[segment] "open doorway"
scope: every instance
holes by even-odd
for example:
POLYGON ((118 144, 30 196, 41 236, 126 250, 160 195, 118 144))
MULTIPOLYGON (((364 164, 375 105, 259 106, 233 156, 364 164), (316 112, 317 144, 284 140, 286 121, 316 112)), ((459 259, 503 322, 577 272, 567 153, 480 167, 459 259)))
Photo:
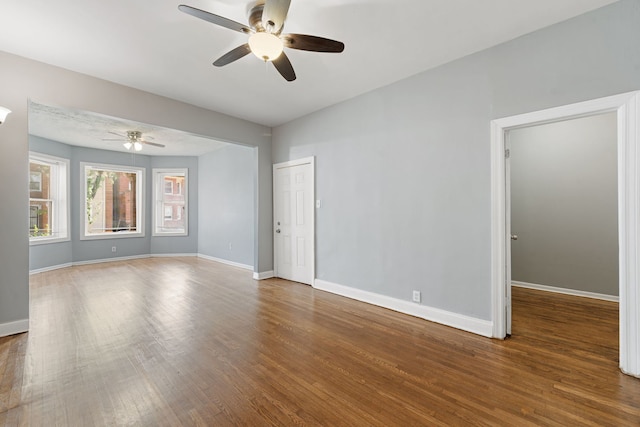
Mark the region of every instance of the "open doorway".
POLYGON ((527 288, 614 301, 618 300, 619 288, 617 177, 616 126, 616 112, 602 114, 510 130, 507 135, 509 182, 510 191, 507 195, 511 221, 511 259, 512 285, 527 288))
POLYGON ((638 176, 640 165, 640 109, 640 92, 633 92, 492 121, 491 162, 492 212, 492 280, 493 337, 505 338, 511 325, 511 270, 510 259, 511 231, 507 201, 507 183, 506 138, 508 131, 524 127, 610 112, 616 113, 617 129, 618 228, 619 252, 620 340, 620 367, 623 372, 640 377, 640 281, 637 273, 640 244, 640 200, 638 176))
POLYGON ((615 112, 600 114, 509 130, 505 138, 509 155, 507 159, 507 209, 510 213, 511 243, 511 297, 513 314, 511 336, 533 340, 541 346, 563 348, 566 355, 594 354, 615 363, 618 357, 618 297, 619 287, 617 177, 617 116, 615 112))

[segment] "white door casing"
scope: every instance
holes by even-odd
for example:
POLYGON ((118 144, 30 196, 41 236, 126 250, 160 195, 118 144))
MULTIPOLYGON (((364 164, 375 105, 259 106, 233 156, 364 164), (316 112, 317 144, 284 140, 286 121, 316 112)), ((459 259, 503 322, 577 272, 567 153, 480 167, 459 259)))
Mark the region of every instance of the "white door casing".
POLYGON ((511 295, 512 291, 511 284, 512 279, 511 262, 511 246, 512 242, 511 219, 511 181, 510 177, 511 171, 510 152, 511 146, 508 133, 504 134, 505 152, 505 225, 506 241, 505 261, 506 265, 505 270, 505 313, 506 335, 511 335, 512 331, 512 302, 511 295))
POLYGON ((617 115, 618 189, 619 258, 620 368, 625 374, 640 377, 640 271, 640 181, 640 90, 618 95, 495 120, 491 123, 491 272, 493 337, 503 339, 511 326, 507 324, 507 282, 511 268, 507 251, 510 251, 510 223, 507 217, 507 189, 505 151, 505 137, 508 130, 523 127, 615 111, 617 115))
POLYGON ((274 273, 276 277, 312 285, 315 274, 315 230, 314 193, 314 157, 289 162, 276 164, 273 168, 274 210, 274 273))

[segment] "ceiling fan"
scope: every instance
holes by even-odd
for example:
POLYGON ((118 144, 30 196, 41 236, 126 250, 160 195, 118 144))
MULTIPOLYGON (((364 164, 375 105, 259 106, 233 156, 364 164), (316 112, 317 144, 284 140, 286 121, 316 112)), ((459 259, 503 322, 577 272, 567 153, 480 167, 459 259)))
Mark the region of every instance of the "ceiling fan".
POLYGON ((113 139, 102 139, 105 141, 119 141, 124 140, 123 146, 128 150, 132 149, 136 151, 141 151, 143 144, 164 148, 165 145, 157 143, 144 140, 140 131, 127 131, 126 135, 122 135, 115 132, 108 132, 118 136, 121 138, 113 139))
POLYGON ((306 51, 338 53, 344 51, 344 43, 322 37, 300 34, 282 34, 283 27, 287 16, 291 0, 259 0, 256 5, 252 7, 249 13, 249 26, 245 25, 221 16, 186 5, 180 5, 178 10, 193 16, 223 27, 249 35, 248 42, 230 51, 219 58, 212 65, 221 67, 252 53, 265 62, 272 62, 279 73, 288 81, 296 80, 295 72, 289 59, 283 51, 284 47, 306 51))

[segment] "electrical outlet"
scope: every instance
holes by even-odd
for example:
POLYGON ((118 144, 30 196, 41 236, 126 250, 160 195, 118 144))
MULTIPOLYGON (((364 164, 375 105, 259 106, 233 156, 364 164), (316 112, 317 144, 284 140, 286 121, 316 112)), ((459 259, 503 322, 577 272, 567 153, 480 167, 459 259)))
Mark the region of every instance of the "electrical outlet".
POLYGON ((413 302, 417 302, 417 303, 421 302, 421 292, 414 289, 412 297, 413 302))
POLYGON ((117 249, 116 250, 116 246, 113 246, 111 249, 112 253, 115 253, 117 249))

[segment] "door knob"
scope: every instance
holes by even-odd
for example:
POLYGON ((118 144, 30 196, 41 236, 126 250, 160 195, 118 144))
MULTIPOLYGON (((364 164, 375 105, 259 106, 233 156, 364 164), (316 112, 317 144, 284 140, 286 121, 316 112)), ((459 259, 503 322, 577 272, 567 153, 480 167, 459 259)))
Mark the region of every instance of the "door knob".
POLYGON ((278 229, 277 228, 276 233, 281 233, 281 231, 282 230, 278 229))
POLYGON ((511 240, 518 240, 518 236, 514 234, 511 235, 511 240))

